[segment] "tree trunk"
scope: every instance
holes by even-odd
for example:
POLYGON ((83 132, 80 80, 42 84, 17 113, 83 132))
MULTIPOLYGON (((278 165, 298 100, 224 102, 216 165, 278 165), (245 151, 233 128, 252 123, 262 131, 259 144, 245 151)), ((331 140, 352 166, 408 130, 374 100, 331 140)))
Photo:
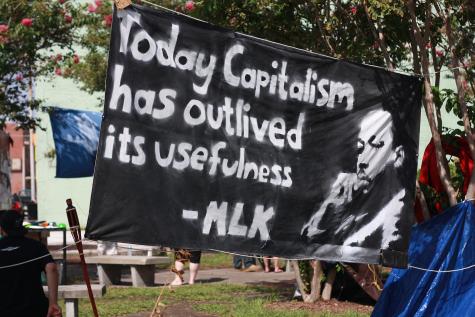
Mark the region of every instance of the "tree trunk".
MULTIPOLYGON (((455 46, 456 40, 452 31, 451 18, 450 13, 451 7, 449 4, 445 10, 445 16, 443 17, 445 22, 447 39, 450 52, 451 64, 455 78, 458 96, 458 100, 462 116, 466 138, 469 146, 472 159, 475 161, 475 144, 469 118, 467 106, 465 99, 465 88, 463 84, 463 76, 459 69, 459 58, 455 46)), ((465 199, 471 199, 475 198, 475 173, 472 172, 468 189, 466 195, 465 199)))
POLYGON ((457 204, 456 195, 456 191, 451 183, 447 160, 442 145, 441 136, 438 130, 434 113, 434 107, 429 70, 429 63, 426 51, 426 42, 422 37, 420 29, 417 23, 415 12, 414 0, 409 0, 407 4, 411 19, 414 36, 418 45, 421 59, 423 78, 424 76, 424 104, 436 152, 436 158, 439 175, 444 188, 449 200, 450 205, 453 206, 457 204))
POLYGON ((303 301, 306 303, 314 303, 320 299, 320 295, 321 287, 320 283, 323 273, 321 262, 317 260, 311 260, 312 272, 312 277, 310 285, 310 293, 307 293, 304 282, 302 279, 300 269, 298 263, 299 262, 295 260, 291 260, 291 264, 295 273, 296 281, 297 281, 297 285, 302 296, 303 301))
POLYGON ((419 182, 416 179, 416 198, 417 198, 419 202, 421 207, 424 220, 429 220, 430 218, 430 214, 424 194, 421 189, 419 182))
POLYGON ((394 70, 394 68, 389 55, 384 35, 380 28, 379 28, 377 23, 373 22, 373 20, 369 12, 367 1, 365 1, 367 0, 363 1, 363 5, 368 22, 372 33, 375 40, 378 44, 379 48, 382 53, 385 60, 386 66, 389 70, 394 70))
POLYGON ((383 283, 379 277, 380 273, 378 266, 374 264, 350 263, 340 263, 345 269, 346 273, 353 277, 353 278, 364 291, 372 298, 377 301, 382 291, 383 287, 383 283))
POLYGON ((11 199, 11 191, 10 174, 11 168, 9 151, 10 149, 11 139, 8 133, 7 134, 4 130, 0 130, 0 209, 11 209, 12 202, 11 199))
POLYGON ((322 294, 322 298, 325 302, 326 301, 331 299, 332 290, 334 281, 335 281, 336 275, 337 272, 335 267, 331 269, 326 278, 326 280, 324 288, 322 294))

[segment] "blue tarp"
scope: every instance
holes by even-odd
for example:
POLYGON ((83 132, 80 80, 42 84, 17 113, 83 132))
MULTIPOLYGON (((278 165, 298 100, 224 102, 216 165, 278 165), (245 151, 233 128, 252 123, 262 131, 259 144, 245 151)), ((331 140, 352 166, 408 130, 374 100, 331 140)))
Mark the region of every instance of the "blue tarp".
MULTIPOLYGON (((475 316, 475 266, 469 269, 448 273, 423 271, 412 268, 406 269, 393 269, 386 283, 383 291, 374 309, 372 316, 448 316, 475 316)), ((429 221, 413 227, 409 251, 409 262, 411 266, 436 270, 455 270, 475 265, 475 206, 470 202, 463 202, 449 209, 429 221)))
POLYGON ((93 175, 95 160, 99 139, 99 134, 102 118, 102 114, 98 112, 88 111, 83 111, 53 107, 49 114, 52 127, 56 153, 56 177, 61 178, 88 177, 93 175))

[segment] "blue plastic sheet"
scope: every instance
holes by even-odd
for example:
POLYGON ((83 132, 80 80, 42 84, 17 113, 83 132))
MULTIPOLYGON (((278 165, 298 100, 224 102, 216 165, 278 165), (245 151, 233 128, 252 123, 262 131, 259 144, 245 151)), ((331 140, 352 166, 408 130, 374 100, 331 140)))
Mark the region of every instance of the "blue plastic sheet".
POLYGON ((102 114, 98 112, 88 111, 82 111, 55 107, 49 112, 52 127, 56 153, 56 177, 61 178, 71 178, 93 176, 95 161, 99 139, 99 134, 102 118, 102 114))
MULTIPOLYGON (((372 316, 458 316, 475 316, 475 267, 467 269, 448 273, 423 271, 411 267, 408 269, 393 269, 386 283, 383 291, 374 309, 372 316)), ((411 266, 440 271, 455 270, 475 265, 475 206, 470 202, 463 202, 447 210, 443 213, 424 223, 413 227, 409 251, 409 262, 411 266)))

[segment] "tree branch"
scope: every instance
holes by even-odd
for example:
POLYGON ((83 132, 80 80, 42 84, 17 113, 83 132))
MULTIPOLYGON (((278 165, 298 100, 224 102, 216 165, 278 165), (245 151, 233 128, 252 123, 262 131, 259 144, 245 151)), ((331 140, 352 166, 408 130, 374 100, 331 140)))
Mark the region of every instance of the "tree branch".
POLYGON ((367 0, 363 0, 362 3, 370 28, 374 38, 375 38, 382 53, 386 63, 386 67, 390 70, 394 70, 394 67, 389 55, 385 41, 384 35, 376 22, 375 24, 372 19, 368 9, 367 0))
POLYGON ((424 104, 436 151, 436 158, 439 176, 446 192, 447 193, 450 205, 453 206, 457 204, 456 195, 453 185, 451 184, 450 175, 448 170, 448 166, 441 140, 441 136, 437 128, 435 115, 434 114, 434 107, 431 83, 430 80, 429 67, 429 63, 426 52, 427 48, 426 49, 427 39, 425 41, 421 35, 421 31, 417 23, 415 12, 415 5, 414 0, 407 0, 407 7, 410 14, 412 27, 415 39, 419 49, 421 59, 423 76, 424 78, 424 104))

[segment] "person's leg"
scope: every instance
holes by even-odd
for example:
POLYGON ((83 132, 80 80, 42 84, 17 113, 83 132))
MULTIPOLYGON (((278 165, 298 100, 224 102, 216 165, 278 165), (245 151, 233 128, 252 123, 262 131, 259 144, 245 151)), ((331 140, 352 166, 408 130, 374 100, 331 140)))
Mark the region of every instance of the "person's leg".
POLYGON ((198 273, 201 256, 201 251, 190 251, 190 261, 189 268, 190 272, 189 281, 189 285, 194 284, 196 277, 198 273))
POLYGON ((244 256, 240 257, 242 258, 244 263, 244 267, 245 269, 250 267, 251 266, 256 264, 255 258, 253 257, 244 256))
POLYGON ((190 276, 189 277, 189 283, 190 285, 194 284, 195 280, 197 276, 200 264, 198 263, 194 263, 190 262, 189 267, 190 276))
POLYGON ((277 257, 273 257, 274 267, 274 272, 277 273, 283 272, 284 271, 280 268, 279 263, 279 258, 277 257))
POLYGON ((184 270, 183 272, 184 264, 184 263, 180 261, 175 261, 174 270, 171 271, 175 272, 175 279, 169 284, 174 286, 178 285, 182 285, 183 283, 183 278, 184 270))
POLYGON ((266 256, 264 256, 263 259, 264 265, 264 269, 266 273, 270 272, 270 258, 266 256))

